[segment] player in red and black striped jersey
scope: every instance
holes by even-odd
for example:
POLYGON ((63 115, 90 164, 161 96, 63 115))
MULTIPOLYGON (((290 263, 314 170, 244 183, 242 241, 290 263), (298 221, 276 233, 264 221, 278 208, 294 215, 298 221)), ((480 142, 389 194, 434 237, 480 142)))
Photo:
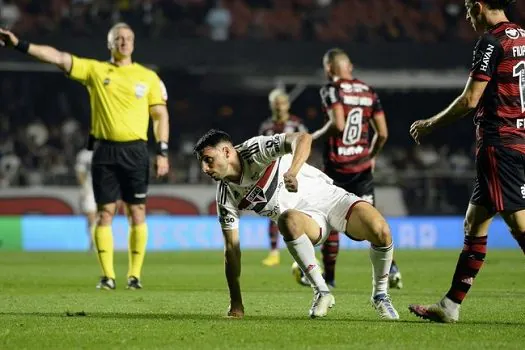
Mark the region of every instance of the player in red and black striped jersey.
MULTIPOLYGON (((381 151, 388 137, 388 128, 380 100, 375 90, 365 83, 353 77, 353 66, 347 54, 339 49, 331 49, 325 55, 322 62, 329 82, 321 88, 320 93, 327 121, 323 128, 313 133, 314 139, 326 134, 325 153, 324 157, 325 173, 333 179, 336 185, 374 204, 373 168, 375 156, 381 151)), ((322 248, 325 277, 328 284, 335 286, 335 265, 339 247, 339 233, 334 231, 330 235, 322 248)), ((391 288, 402 288, 401 274, 394 261, 390 270, 389 283, 391 288)))
POLYGON ((465 4, 467 11, 467 19, 481 36, 475 48, 470 77, 462 94, 447 108, 431 118, 414 122, 409 131, 417 143, 426 135, 436 128, 458 120, 469 112, 475 110, 476 135, 477 139, 476 162, 477 177, 465 220, 465 237, 463 250, 459 258, 449 291, 438 303, 430 305, 410 305, 409 310, 420 317, 440 322, 456 322, 459 318, 459 309, 485 259, 488 228, 495 214, 499 213, 505 221, 521 248, 525 253, 525 30, 507 19, 504 10, 514 0, 467 0, 465 4))
MULTIPOLYGON (((307 129, 300 118, 290 114, 290 105, 289 96, 282 89, 273 89, 268 96, 270 109, 273 114, 261 124, 258 135, 269 136, 282 133, 307 132, 307 129)), ((278 226, 272 221, 270 221, 269 228, 270 245, 271 249, 269 255, 264 259, 262 263, 267 266, 274 266, 280 264, 280 256, 278 248, 279 233, 278 226)))

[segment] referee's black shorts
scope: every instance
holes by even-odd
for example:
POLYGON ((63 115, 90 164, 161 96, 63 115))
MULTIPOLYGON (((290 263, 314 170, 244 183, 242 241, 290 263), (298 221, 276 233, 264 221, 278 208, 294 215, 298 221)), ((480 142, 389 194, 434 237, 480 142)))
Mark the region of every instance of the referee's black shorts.
POLYGON ((92 180, 95 199, 97 205, 102 205, 115 202, 120 198, 126 203, 131 204, 142 204, 146 202, 147 191, 149 182, 149 178, 150 160, 146 142, 141 140, 124 142, 117 142, 101 140, 97 140, 95 144, 92 162, 92 180))

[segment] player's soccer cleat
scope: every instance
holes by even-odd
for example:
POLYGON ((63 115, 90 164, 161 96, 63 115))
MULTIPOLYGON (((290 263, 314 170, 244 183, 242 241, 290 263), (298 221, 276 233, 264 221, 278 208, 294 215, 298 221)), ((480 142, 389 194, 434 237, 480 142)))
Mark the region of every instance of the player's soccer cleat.
POLYGON ((399 315, 393 305, 389 295, 387 294, 379 294, 371 298, 371 304, 376 310, 379 315, 382 319, 391 320, 399 320, 399 315))
POLYGON ((128 279, 126 288, 130 290, 134 290, 141 289, 143 288, 141 283, 139 279, 133 276, 130 276, 128 279))
POLYGON ((335 305, 335 299, 333 295, 329 292, 315 292, 311 307, 309 313, 310 318, 323 317, 327 315, 329 309, 335 305))
POLYGON ((96 287, 97 289, 106 290, 113 290, 116 288, 116 284, 114 279, 103 276, 100 280, 96 287))
POLYGON ((280 252, 277 250, 271 250, 269 254, 262 262, 263 265, 271 267, 271 266, 275 266, 280 264, 280 252))
POLYGON ((426 305, 412 304, 408 307, 410 312, 423 319, 428 320, 435 322, 446 323, 456 323, 459 319, 459 306, 455 308, 447 308, 444 304, 444 300, 439 302, 431 305, 426 305))
POLYGON ((398 268, 396 264, 392 264, 390 268, 389 277, 389 288, 392 289, 402 289, 403 287, 402 277, 401 273, 398 268))
POLYGON ((389 274, 389 288, 392 289, 402 289, 403 287, 402 277, 400 272, 398 271, 392 274, 389 274))

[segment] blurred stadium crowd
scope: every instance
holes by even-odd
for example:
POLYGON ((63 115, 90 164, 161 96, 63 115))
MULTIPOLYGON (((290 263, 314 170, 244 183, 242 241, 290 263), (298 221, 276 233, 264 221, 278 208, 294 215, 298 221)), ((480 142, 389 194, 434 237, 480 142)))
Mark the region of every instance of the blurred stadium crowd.
MULTIPOLYGON (((244 39, 346 41, 374 43, 379 42, 414 42, 469 41, 475 38, 475 34, 464 20, 464 1, 459 0, 256 0, 0 0, 0 22, 21 34, 31 33, 48 34, 66 29, 73 35, 99 35, 111 22, 126 21, 136 28, 138 35, 153 37, 208 37, 214 40, 244 39)), ((525 3, 519 0, 511 13, 511 19, 519 22, 525 19, 525 3)))

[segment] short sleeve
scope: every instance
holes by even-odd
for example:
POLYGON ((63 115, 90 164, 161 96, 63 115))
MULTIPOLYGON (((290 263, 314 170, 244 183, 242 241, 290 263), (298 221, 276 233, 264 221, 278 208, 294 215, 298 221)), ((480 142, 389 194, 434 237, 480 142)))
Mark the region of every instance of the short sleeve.
POLYGON ((164 84, 157 74, 155 74, 148 94, 148 103, 150 106, 155 105, 165 105, 167 101, 168 97, 167 90, 164 84))
POLYGON ((217 214, 220 225, 223 230, 227 230, 238 229, 239 225, 239 211, 232 203, 230 199, 230 195, 227 187, 222 181, 217 188, 216 200, 217 206, 217 214))
POLYGON ((88 85, 92 74, 93 68, 97 61, 90 59, 80 58, 76 56, 72 55, 72 64, 71 69, 69 73, 69 78, 70 78, 83 84, 84 85, 88 85))
POLYGON ((502 48, 500 43, 492 34, 483 34, 478 41, 474 50, 472 64, 470 71, 470 77, 479 80, 490 81, 497 68, 502 55, 502 48))
POLYGON ((331 84, 323 86, 320 90, 320 96, 322 101, 323 107, 327 109, 331 109, 334 105, 341 103, 342 103, 340 95, 337 87, 331 84))

